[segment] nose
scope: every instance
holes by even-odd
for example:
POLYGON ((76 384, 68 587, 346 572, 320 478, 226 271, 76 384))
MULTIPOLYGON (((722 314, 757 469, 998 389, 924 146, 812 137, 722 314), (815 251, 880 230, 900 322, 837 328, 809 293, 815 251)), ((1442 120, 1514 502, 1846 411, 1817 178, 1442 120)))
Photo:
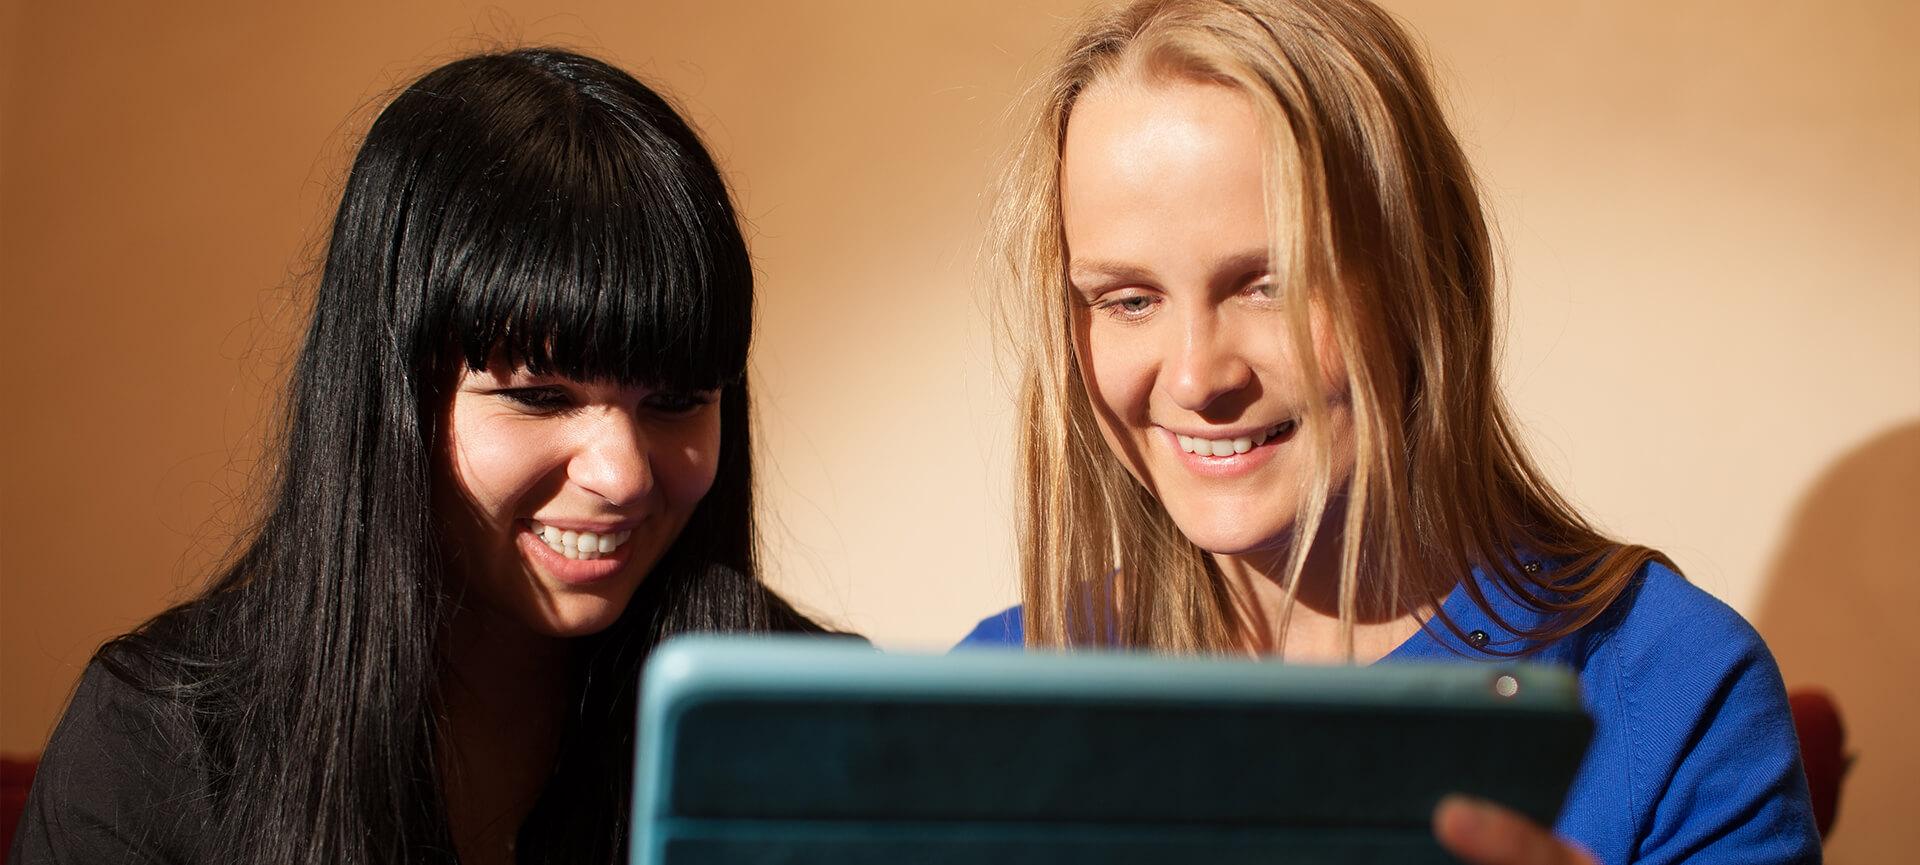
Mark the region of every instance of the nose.
POLYGON ((644 427, 626 412, 613 412, 583 433, 583 439, 569 464, 568 477, 576 485, 618 507, 630 506, 644 499, 653 490, 654 482, 649 441, 644 427))
POLYGON ((1178 406, 1189 411, 1204 412, 1226 396, 1247 387, 1252 382, 1253 370, 1219 316, 1211 309, 1186 315, 1178 327, 1171 329, 1170 337, 1174 344, 1170 346, 1163 374, 1166 392, 1178 406))

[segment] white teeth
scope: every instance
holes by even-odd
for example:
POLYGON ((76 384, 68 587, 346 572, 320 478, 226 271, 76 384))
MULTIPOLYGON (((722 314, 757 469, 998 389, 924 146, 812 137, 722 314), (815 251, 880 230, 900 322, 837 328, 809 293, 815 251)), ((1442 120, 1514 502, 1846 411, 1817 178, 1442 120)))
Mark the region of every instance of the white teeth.
POLYGON ((1197 454, 1203 456, 1222 457, 1245 453, 1264 444, 1269 440, 1291 431, 1297 422, 1290 420, 1261 430, 1251 435, 1228 439, 1208 439, 1176 434, 1177 443, 1184 452, 1197 454))
POLYGON ((552 549, 566 558, 578 560, 591 560, 605 557, 627 541, 632 534, 631 530, 602 534, 561 529, 532 520, 532 531, 552 549))

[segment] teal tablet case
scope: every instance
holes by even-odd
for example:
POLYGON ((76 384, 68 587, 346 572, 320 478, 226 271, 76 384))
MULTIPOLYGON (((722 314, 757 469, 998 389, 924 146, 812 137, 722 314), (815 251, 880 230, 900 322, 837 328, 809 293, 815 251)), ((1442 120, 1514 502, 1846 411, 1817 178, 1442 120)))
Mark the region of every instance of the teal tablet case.
POLYGON ((1107 653, 1067 655, 984 650, 942 656, 888 655, 852 642, 802 638, 698 637, 672 640, 656 651, 643 676, 634 801, 632 861, 641 865, 1024 865, 1452 862, 1430 838, 1431 810, 1446 792, 1478 794, 1551 824, 1583 755, 1591 730, 1574 677, 1561 669, 1523 664, 1387 665, 1356 669, 1107 653))

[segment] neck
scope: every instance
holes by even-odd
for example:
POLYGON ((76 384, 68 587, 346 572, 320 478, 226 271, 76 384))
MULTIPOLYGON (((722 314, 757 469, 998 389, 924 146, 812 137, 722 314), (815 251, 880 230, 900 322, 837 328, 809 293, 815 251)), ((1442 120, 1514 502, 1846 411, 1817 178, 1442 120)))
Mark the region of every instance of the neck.
POLYGON ((1214 554, 1212 558, 1226 582, 1247 650, 1254 655, 1279 657, 1289 662, 1370 664, 1384 657, 1419 630, 1421 624, 1435 612, 1431 607, 1409 596, 1413 587, 1403 587, 1398 600, 1389 599, 1384 576, 1362 569, 1354 578, 1351 648, 1343 631, 1340 607, 1344 516, 1336 509, 1330 508, 1304 563, 1297 590, 1288 598, 1290 547, 1239 554, 1214 554))
POLYGON ((450 827, 462 863, 511 863, 513 841, 552 772, 559 747, 569 683, 569 646, 566 640, 542 636, 489 611, 469 607, 456 613, 445 644, 449 669, 439 692, 444 715, 441 776, 450 827))
POLYGON ((552 695, 558 700, 564 692, 565 676, 571 655, 571 640, 539 634, 504 616, 482 608, 465 606, 455 612, 444 645, 450 669, 446 690, 465 688, 483 693, 513 692, 521 697, 558 688, 552 695))

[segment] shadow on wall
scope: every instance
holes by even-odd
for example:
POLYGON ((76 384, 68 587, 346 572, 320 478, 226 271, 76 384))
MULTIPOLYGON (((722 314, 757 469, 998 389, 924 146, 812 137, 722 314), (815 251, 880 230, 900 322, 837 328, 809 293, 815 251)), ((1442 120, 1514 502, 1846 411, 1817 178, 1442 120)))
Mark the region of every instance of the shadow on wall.
POLYGON ((1920 821, 1913 820, 1911 786, 1920 776, 1920 739, 1913 736, 1913 719, 1920 716, 1920 677, 1920 567, 1915 556, 1920 537, 1920 420, 1898 426, 1847 453, 1824 472, 1801 501, 1768 578, 1755 624, 1778 657, 1789 687, 1818 686, 1832 691, 1846 723, 1849 749, 1858 758, 1843 787, 1836 820, 1827 847, 1828 861, 1837 864, 1904 861, 1920 848, 1920 821))

